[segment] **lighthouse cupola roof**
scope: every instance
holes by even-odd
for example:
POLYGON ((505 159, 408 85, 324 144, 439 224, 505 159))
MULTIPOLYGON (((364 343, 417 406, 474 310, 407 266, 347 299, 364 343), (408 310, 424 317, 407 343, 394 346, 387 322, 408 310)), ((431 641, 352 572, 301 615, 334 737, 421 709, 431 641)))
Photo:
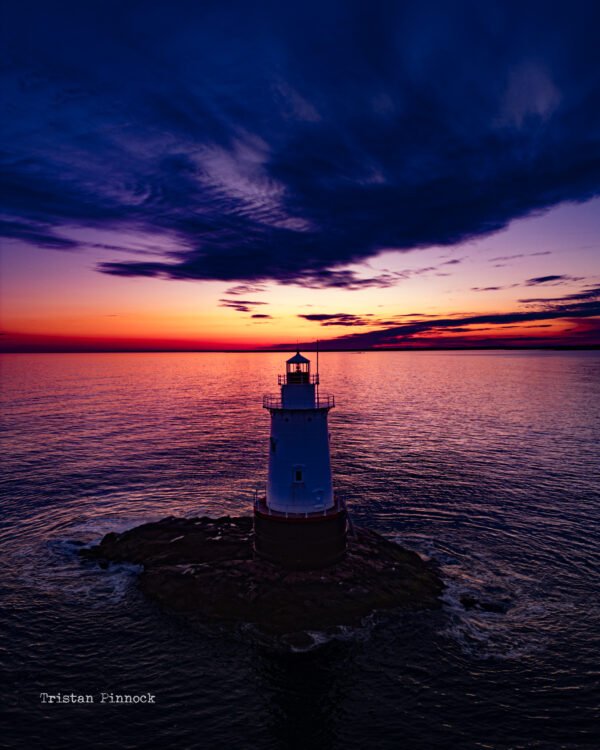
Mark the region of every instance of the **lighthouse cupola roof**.
POLYGON ((287 360, 287 364, 308 364, 311 362, 307 358, 302 355, 297 351, 295 355, 287 360))

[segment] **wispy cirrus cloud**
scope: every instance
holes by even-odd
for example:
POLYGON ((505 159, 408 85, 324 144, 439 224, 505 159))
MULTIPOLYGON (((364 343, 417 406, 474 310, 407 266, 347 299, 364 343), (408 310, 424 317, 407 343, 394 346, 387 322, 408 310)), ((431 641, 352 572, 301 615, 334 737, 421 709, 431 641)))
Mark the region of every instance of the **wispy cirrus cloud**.
POLYGON ((219 306, 236 310, 238 312, 249 313, 257 306, 267 305, 268 303, 264 301, 237 299, 231 299, 223 298, 219 300, 219 306))
POLYGON ((338 313, 334 314, 301 314, 297 317, 310 321, 317 322, 324 326, 355 326, 374 325, 372 320, 373 315, 369 313, 362 315, 358 315, 347 313, 338 313))
POLYGON ((516 282, 515 284, 510 284, 502 286, 473 287, 471 287, 471 291, 485 292, 506 290, 512 288, 519 286, 516 282))
POLYGON ((554 286, 563 284, 567 282, 581 281, 581 277, 576 277, 562 274, 564 275, 548 275, 530 278, 523 283, 527 286, 553 285, 554 286))
POLYGON ((517 282, 510 284, 496 286, 476 287, 471 287, 471 291, 485 292, 506 290, 522 286, 530 287, 533 286, 559 286, 571 282, 583 281, 583 277, 576 277, 569 275, 562 274, 560 275, 548 275, 530 278, 521 283, 517 282))
POLYGON ((261 293, 267 288, 261 285, 241 284, 227 288, 225 293, 231 296, 261 293))
POLYGON ((506 261, 516 259, 520 259, 528 257, 545 256, 552 254, 552 251, 538 251, 540 252, 526 253, 521 253, 490 258, 489 261, 490 262, 506 261))

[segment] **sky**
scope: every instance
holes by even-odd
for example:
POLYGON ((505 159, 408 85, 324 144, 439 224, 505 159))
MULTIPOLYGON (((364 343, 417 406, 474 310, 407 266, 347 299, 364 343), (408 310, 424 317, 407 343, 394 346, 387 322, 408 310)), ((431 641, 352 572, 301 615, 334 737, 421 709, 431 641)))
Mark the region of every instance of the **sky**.
POLYGON ((596 2, 332 2, 112 2, 23 2, 5 8, 0 39, 4 52, 1 70, 0 349, 7 351, 177 350, 283 348, 320 343, 330 349, 405 347, 584 346, 600 344, 600 47, 597 43, 600 8, 596 2))

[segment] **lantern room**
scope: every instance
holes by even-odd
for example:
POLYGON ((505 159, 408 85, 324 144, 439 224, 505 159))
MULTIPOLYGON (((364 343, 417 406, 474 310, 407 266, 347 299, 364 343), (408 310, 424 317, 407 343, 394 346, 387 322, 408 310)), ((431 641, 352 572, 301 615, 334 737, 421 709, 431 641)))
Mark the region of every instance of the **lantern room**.
POLYGON ((310 383, 310 361, 299 353, 299 350, 295 355, 286 361, 286 384, 305 384, 310 383))

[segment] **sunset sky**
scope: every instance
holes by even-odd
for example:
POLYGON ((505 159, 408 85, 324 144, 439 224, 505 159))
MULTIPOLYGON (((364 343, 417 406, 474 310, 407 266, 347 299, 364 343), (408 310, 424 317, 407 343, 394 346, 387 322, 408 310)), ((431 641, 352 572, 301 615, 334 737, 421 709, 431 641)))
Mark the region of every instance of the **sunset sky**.
POLYGON ((18 2, 5 12, 1 44, 7 51, 2 71, 1 348, 6 351, 277 348, 321 340, 323 348, 582 345, 600 345, 600 62, 597 3, 345 2, 304 3, 116 2, 78 3, 18 2))

